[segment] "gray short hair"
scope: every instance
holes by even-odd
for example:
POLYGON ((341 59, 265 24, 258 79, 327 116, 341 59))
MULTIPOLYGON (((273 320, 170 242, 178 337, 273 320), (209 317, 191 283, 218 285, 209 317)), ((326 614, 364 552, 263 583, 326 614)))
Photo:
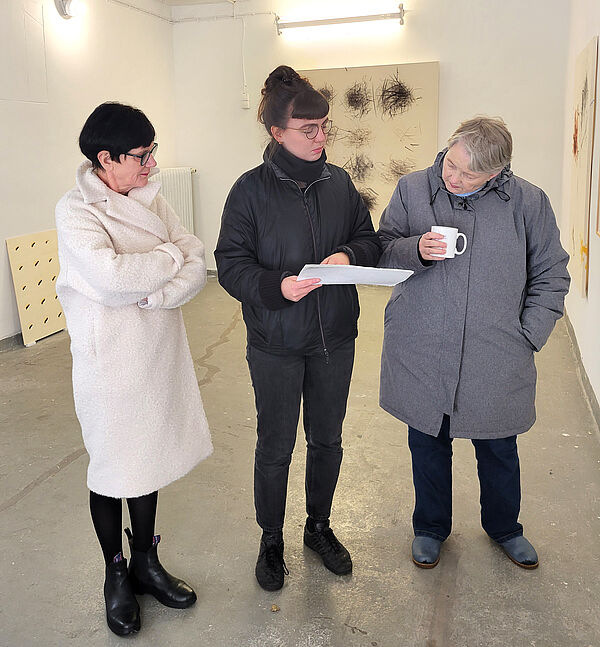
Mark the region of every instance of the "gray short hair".
POLYGON ((500 171, 510 162, 512 154, 512 137, 506 126, 505 122, 499 117, 493 118, 478 116, 461 123, 448 141, 449 148, 460 141, 465 147, 471 157, 470 168, 474 173, 496 173, 500 171))

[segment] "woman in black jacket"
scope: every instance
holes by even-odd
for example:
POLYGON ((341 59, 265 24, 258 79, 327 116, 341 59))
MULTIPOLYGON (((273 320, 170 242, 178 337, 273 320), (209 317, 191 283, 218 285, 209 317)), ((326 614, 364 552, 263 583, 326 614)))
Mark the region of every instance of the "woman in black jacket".
POLYGON ((328 570, 340 575, 351 573, 352 560, 329 526, 330 511, 342 459, 341 434, 353 364, 359 309, 356 288, 352 285, 320 286, 318 279, 297 281, 297 275, 305 263, 377 265, 381 250, 369 213, 346 171, 327 163, 324 146, 331 127, 328 101, 290 67, 280 66, 269 75, 264 86, 257 116, 271 137, 261 165, 241 175, 231 190, 225 205, 216 255, 219 283, 241 303, 247 330, 247 355, 258 414, 254 483, 256 518, 263 531, 256 569, 257 582, 266 590, 281 589, 287 571, 283 557, 283 530, 289 466, 295 442, 301 399, 307 446, 306 475, 306 504, 308 516, 304 532, 304 543, 319 554, 328 570))

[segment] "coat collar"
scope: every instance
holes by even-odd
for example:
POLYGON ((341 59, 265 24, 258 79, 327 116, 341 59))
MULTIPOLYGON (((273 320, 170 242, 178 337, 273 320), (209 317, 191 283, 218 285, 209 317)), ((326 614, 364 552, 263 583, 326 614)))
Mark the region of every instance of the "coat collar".
POLYGON ((428 177, 430 185, 431 205, 439 192, 445 193, 452 198, 464 201, 473 200, 478 200, 490 191, 494 191, 499 198, 504 201, 510 200, 510 195, 507 191, 507 184, 513 174, 509 164, 495 177, 490 180, 476 193, 470 196, 464 197, 457 196, 448 191, 442 178, 442 170, 443 160, 449 148, 446 148, 439 152, 433 165, 428 170, 428 177))
MULTIPOLYGON (((278 179, 283 180, 292 180, 271 158, 268 153, 269 147, 263 152, 263 159, 265 164, 273 170, 278 179)), ((324 179, 328 179, 332 176, 326 161, 320 176, 316 181, 319 181, 324 179)))
POLYGON ((150 207, 154 201, 161 187, 160 182, 150 182, 145 186, 132 189, 126 196, 112 190, 99 178, 93 170, 91 162, 86 160, 78 167, 76 175, 76 183, 82 195, 85 204, 106 203, 105 211, 109 216, 141 228, 155 235, 165 242, 168 240, 168 234, 165 224, 150 207))

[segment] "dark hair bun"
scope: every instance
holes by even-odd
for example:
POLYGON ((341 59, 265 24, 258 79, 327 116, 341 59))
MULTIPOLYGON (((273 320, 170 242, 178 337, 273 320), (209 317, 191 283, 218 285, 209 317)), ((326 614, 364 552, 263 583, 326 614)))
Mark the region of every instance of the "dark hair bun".
POLYGON ((298 82, 302 82, 302 78, 295 70, 288 66, 282 65, 271 72, 264 85, 263 94, 272 92, 272 91, 281 86, 292 86, 298 82))
POLYGON ((261 91, 262 97, 257 113, 258 121, 264 125, 268 134, 272 136, 272 127, 285 128, 290 117, 302 119, 319 119, 326 116, 329 111, 329 104, 322 94, 313 88, 308 79, 304 78, 289 66, 281 65, 271 72, 265 82, 261 91))

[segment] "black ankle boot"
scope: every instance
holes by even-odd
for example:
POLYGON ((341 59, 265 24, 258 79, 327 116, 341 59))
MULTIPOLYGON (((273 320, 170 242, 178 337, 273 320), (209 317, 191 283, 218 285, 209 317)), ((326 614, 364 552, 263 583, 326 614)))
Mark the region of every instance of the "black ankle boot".
POLYGON ((284 583, 284 576, 289 574, 283 557, 284 545, 282 532, 270 533, 263 532, 261 539, 259 553, 255 569, 255 575, 260 586, 267 591, 275 591, 281 589, 284 583))
POLYGON ((329 520, 323 521, 316 521, 308 516, 304 531, 304 544, 319 554, 324 564, 329 570, 338 575, 344 575, 352 573, 352 562, 350 554, 337 538, 333 532, 329 525, 329 520))
POLYGON ((181 609, 189 607, 196 602, 197 596, 191 587, 183 581, 169 574, 160 564, 157 553, 157 546, 160 541, 160 535, 154 535, 152 547, 146 551, 136 551, 133 547, 133 538, 131 532, 128 527, 125 531, 128 538, 131 550, 131 558, 129 570, 130 578, 133 590, 136 594, 143 594, 148 593, 152 595, 160 602, 166 606, 181 609))
POLYGON ((120 636, 131 634, 140 630, 140 610, 132 588, 127 569, 127 561, 120 552, 112 563, 106 566, 106 576, 104 586, 104 593, 106 608, 107 623, 112 632, 120 636))

